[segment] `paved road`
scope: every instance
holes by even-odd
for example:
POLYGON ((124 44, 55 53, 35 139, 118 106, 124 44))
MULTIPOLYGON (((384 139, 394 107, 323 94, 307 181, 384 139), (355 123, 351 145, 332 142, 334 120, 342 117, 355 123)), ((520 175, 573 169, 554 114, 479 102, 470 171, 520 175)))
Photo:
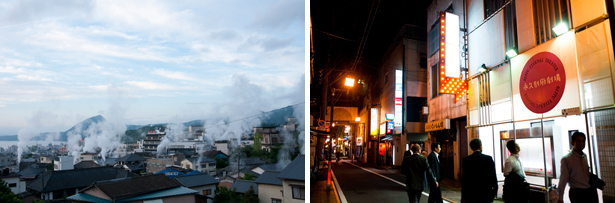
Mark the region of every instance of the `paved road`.
MULTIPOLYGON (((336 179, 340 187, 339 191, 349 203, 362 203, 385 202, 389 203, 400 202, 407 203, 408 199, 404 183, 405 177, 401 175, 390 172, 386 170, 380 170, 374 171, 361 168, 345 161, 340 165, 335 165, 332 167, 336 179), (379 175, 373 173, 383 174, 379 175)), ((423 195, 420 203, 427 202, 427 196, 423 195)))

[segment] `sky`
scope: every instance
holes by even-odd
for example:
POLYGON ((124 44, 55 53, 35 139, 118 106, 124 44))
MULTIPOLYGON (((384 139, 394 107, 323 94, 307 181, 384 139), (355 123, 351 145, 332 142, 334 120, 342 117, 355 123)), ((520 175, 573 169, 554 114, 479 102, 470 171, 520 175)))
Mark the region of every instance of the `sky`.
POLYGON ((154 123, 183 122, 198 119, 225 117, 237 118, 305 102, 305 1, 290 0, 238 1, 233 0, 217 1, 202 0, 186 1, 118 1, 92 0, 24 1, 10 0, 0 2, 0 84, 0 135, 15 135, 23 128, 35 128, 40 132, 65 131, 77 123, 92 116, 101 115, 116 122, 141 125, 154 123))

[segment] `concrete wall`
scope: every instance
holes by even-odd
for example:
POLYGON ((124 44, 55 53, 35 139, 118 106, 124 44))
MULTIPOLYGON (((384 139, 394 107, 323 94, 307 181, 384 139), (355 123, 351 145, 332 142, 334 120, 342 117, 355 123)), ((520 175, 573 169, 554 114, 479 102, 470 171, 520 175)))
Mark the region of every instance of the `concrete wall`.
POLYGON ((2 180, 6 182, 8 187, 11 184, 16 184, 15 187, 9 187, 14 194, 18 194, 22 193, 26 191, 26 184, 24 181, 20 181, 20 178, 18 177, 14 177, 10 178, 3 178, 2 180))
POLYGON ((283 200, 283 199, 285 195, 282 194, 283 190, 283 187, 278 185, 260 184, 258 184, 258 197, 261 203, 262 202, 272 202, 272 198, 277 199, 283 200))
MULTIPOLYGON (((215 193, 216 187, 216 185, 214 184, 211 185, 201 186, 189 188, 196 191, 200 194, 203 195, 204 195, 204 191, 210 189, 211 189, 211 195, 206 195, 209 197, 213 198, 215 193)), ((207 199, 208 203, 213 203, 213 200, 211 199, 207 199)))

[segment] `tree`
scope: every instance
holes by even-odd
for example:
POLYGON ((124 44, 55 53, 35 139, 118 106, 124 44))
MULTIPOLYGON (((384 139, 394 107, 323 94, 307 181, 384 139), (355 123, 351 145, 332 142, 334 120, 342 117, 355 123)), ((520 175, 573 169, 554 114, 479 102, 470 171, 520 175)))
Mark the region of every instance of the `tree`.
POLYGON ((226 168, 229 164, 229 162, 219 158, 214 158, 216 161, 216 167, 217 169, 226 168))
POLYGON ((253 181, 257 179, 257 177, 252 174, 246 173, 243 178, 239 178, 242 179, 247 180, 251 180, 253 181))
POLYGON ((259 200, 257 195, 254 190, 252 186, 249 187, 251 188, 247 191, 246 192, 243 197, 242 203, 259 203, 259 200))
POLYGON ((19 196, 13 193, 6 182, 0 179, 0 202, 7 203, 23 203, 19 196))
POLYGON ((222 187, 216 186, 216 189, 214 193, 215 194, 214 199, 214 203, 220 203, 233 202, 237 203, 241 202, 241 198, 242 199, 240 195, 236 193, 236 189, 235 188, 231 189, 225 188, 227 187, 222 187))
POLYGON ((254 148, 255 152, 257 150, 262 150, 261 140, 263 137, 260 133, 256 132, 254 136, 254 148))
POLYGON ((54 161, 53 159, 51 163, 47 165, 47 170, 49 171, 53 171, 54 169, 54 161))

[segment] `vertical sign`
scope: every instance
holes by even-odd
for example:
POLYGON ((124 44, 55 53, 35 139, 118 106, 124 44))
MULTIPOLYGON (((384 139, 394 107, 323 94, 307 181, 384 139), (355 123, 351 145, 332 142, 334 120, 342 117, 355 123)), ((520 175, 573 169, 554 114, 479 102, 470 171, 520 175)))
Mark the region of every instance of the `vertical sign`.
POLYGON ((402 126, 402 116, 403 116, 402 112, 402 108, 403 100, 402 101, 403 93, 403 85, 402 87, 403 74, 402 70, 396 70, 395 83, 395 110, 394 127, 398 127, 402 126))
POLYGON ((455 102, 459 101, 466 91, 467 87, 467 82, 460 78, 460 71, 459 32, 459 16, 448 12, 440 12, 440 19, 441 30, 440 37, 440 76, 440 93, 455 94, 455 102))
POLYGON ((378 109, 376 108, 371 108, 371 123, 370 134, 373 135, 378 135, 378 109))

